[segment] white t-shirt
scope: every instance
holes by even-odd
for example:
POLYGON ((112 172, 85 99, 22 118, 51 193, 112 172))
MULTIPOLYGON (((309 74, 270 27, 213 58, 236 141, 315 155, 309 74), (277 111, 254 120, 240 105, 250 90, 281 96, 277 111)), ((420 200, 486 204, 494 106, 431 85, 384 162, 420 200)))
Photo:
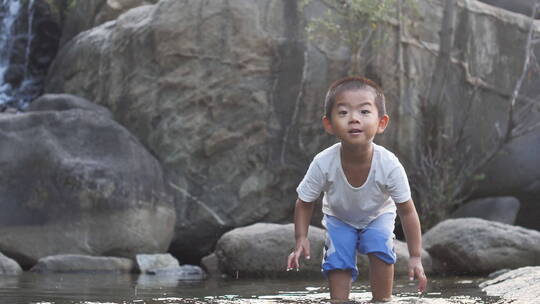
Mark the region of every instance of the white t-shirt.
POLYGON ((365 183, 359 187, 352 187, 346 177, 341 164, 341 143, 337 143, 321 152, 315 156, 306 174, 297 188, 298 198, 305 202, 313 202, 324 192, 322 213, 334 216, 358 229, 362 229, 374 219, 384 213, 396 213, 396 207, 394 202, 401 203, 408 201, 411 197, 410 187, 404 168, 395 155, 383 147, 375 144, 371 167, 365 183))

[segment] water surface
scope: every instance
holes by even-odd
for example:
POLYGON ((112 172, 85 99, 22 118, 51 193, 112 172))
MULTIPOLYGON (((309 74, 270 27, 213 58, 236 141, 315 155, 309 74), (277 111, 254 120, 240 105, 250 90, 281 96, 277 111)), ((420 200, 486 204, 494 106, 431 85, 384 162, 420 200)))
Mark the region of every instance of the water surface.
MULTIPOLYGON (((192 282, 180 281, 175 277, 123 274, 49 274, 25 273, 20 276, 0 276, 0 304, 17 304, 21 303, 46 304, 108 304, 141 303, 158 304, 183 303, 328 303, 328 291, 325 280, 285 279, 229 279, 213 278, 200 282, 192 282)), ((427 293, 420 296, 415 292, 415 284, 399 278, 395 283, 393 303, 465 303, 469 304, 484 303, 504 303, 495 298, 486 296, 477 286, 484 279, 480 278, 448 277, 450 278, 431 278, 427 293)), ((354 283, 351 299, 358 303, 370 302, 371 296, 366 279, 354 283)))

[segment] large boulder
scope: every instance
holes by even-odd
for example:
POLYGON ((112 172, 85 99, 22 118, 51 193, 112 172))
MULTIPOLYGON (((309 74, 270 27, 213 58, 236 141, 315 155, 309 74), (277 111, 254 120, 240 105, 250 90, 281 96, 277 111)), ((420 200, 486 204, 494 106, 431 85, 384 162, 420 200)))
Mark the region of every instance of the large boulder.
MULTIPOLYGON (((301 8, 295 0, 218 0, 206 2, 195 0, 162 0, 155 4, 133 8, 111 21, 81 33, 63 46, 49 72, 46 92, 67 92, 85 97, 109 108, 117 120, 135 134, 163 165, 168 185, 175 198, 178 221, 170 251, 183 262, 195 262, 212 251, 218 238, 228 230, 258 222, 282 222, 290 219, 296 196, 295 189, 313 156, 334 141, 321 127, 322 99, 329 83, 348 72, 351 55, 349 47, 334 35, 318 40, 308 40, 303 25, 315 18, 325 18, 328 7, 324 1, 316 0, 301 8)), ((475 143, 492 135, 494 122, 503 119, 508 99, 522 67, 523 44, 529 23, 528 18, 470 0, 457 1, 455 45, 451 51, 455 68, 448 72, 448 100, 464 101, 472 95, 487 101, 471 107, 470 119, 465 129, 475 131, 469 138, 475 143)), ((414 156, 413 147, 418 147, 418 124, 415 114, 430 83, 439 43, 438 31, 443 15, 442 1, 418 1, 418 13, 425 19, 403 29, 404 35, 400 37, 397 25, 389 23, 378 28, 385 41, 374 39, 364 49, 361 72, 379 81, 387 91, 389 112, 393 121, 385 135, 376 139, 406 158, 414 156), (396 56, 398 47, 402 46, 404 71, 400 71, 396 56), (400 92, 408 92, 403 104, 394 102, 400 92)), ((448 119, 459 125, 465 107, 461 102, 449 103, 448 119)), ((522 93, 537 97, 540 89, 532 80, 526 80, 522 93)), ((537 143, 529 142, 519 148, 531 152, 537 143)))
POLYGON ((67 254, 65 255, 61 255, 49 256, 39 259, 37 264, 31 268, 31 271, 43 273, 75 273, 98 272, 121 272, 128 273, 134 271, 134 263, 132 259, 115 257, 100 257, 84 255, 67 254))
POLYGON ((296 40, 300 22, 295 1, 213 1, 203 4, 198 0, 176 1, 164 0, 152 6, 142 6, 129 10, 117 19, 80 34, 61 50, 55 65, 51 68, 47 88, 49 92, 76 92, 111 109, 116 119, 131 130, 158 157, 166 171, 168 185, 175 196, 178 218, 175 237, 169 250, 184 263, 195 263, 212 251, 218 238, 232 228, 261 221, 274 222, 290 216, 294 204, 293 189, 308 161, 303 151, 298 150, 302 160, 288 152, 290 141, 284 140, 296 107, 288 101, 297 100, 301 85, 304 41, 296 40))
POLYGON ((26 113, 11 115, 0 115, 0 161, 2 168, 0 179, 0 237, 0 251, 15 259, 25 268, 33 266, 42 257, 60 254, 77 254, 131 257, 138 253, 166 252, 172 238, 175 220, 174 206, 166 193, 160 164, 126 129, 111 119, 106 109, 99 106, 72 96, 45 96, 35 101, 26 113))
POLYGON ((480 288, 489 296, 495 296, 500 297, 510 303, 538 303, 540 298, 540 267, 536 266, 537 267, 524 267, 507 272, 480 284, 480 288))
POLYGON ((432 257, 441 263, 442 271, 450 273, 485 274, 505 268, 511 269, 526 266, 540 265, 540 232, 497 222, 488 221, 477 218, 460 218, 446 220, 440 223, 424 234, 423 239, 424 247, 432 257))
POLYGON ((495 221, 507 224, 513 225, 519 210, 520 204, 519 200, 514 197, 492 197, 490 198, 484 198, 472 200, 467 202, 450 215, 450 218, 476 217, 491 221, 495 221))

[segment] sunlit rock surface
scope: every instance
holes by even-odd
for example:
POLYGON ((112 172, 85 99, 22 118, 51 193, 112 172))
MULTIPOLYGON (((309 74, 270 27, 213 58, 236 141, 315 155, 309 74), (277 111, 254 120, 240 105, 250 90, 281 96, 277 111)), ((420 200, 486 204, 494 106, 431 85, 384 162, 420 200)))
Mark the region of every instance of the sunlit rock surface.
POLYGON ((63 95, 56 98, 48 96, 43 104, 38 100, 34 105, 39 110, 18 114, 0 115, 0 161, 2 168, 0 181, 0 251, 19 262, 23 268, 30 268, 42 257, 66 253, 77 254, 132 257, 137 253, 166 252, 172 237, 175 218, 174 207, 166 194, 160 165, 130 132, 102 112, 107 109, 93 110, 97 105, 63 95))
POLYGON ((1 253, 0 254, 0 275, 16 275, 22 273, 22 269, 18 263, 14 260, 10 258, 7 257, 1 253))
MULTIPOLYGON (((317 0, 302 9, 295 0, 218 0, 205 2, 197 0, 162 0, 154 5, 141 6, 127 11, 115 20, 85 31, 64 45, 48 74, 46 92, 69 92, 89 99, 110 109, 115 119, 135 134, 163 165, 170 192, 174 194, 178 219, 170 251, 183 262, 199 263, 200 258, 210 253, 221 235, 234 228, 258 222, 282 222, 290 220, 296 196, 295 189, 313 156, 334 141, 321 127, 322 103, 326 88, 332 81, 345 75, 350 65, 350 49, 334 35, 315 41, 308 40, 303 26, 310 20, 325 17, 328 6, 317 0)), ((448 122, 460 123, 467 105, 462 103, 477 93, 466 127, 471 132, 470 139, 481 147, 493 135, 495 122, 504 120, 508 102, 523 63, 523 46, 530 21, 526 17, 470 0, 458 1, 455 42, 452 54, 453 67, 448 73, 446 83, 453 88, 448 94, 448 122)), ((364 49, 361 72, 381 83, 388 94, 388 107, 392 122, 386 132, 377 141, 391 148, 406 161, 413 156, 418 137, 417 111, 430 83, 439 46, 439 33, 442 17, 442 1, 419 1, 414 24, 405 25, 401 38, 396 24, 383 25, 384 42, 372 40, 364 49), (404 83, 399 83, 398 46, 403 48, 404 83), (402 105, 395 102, 399 89, 407 94, 402 105)), ((534 169, 537 159, 528 157, 538 148, 535 133, 514 148, 524 153, 517 161, 534 169)), ((507 187, 503 196, 531 187, 534 195, 538 171, 523 171, 520 187, 507 187)), ((540 95, 540 88, 534 80, 525 79, 523 93, 531 97, 540 95)), ((487 177, 507 182, 507 171, 496 170, 487 177)), ((533 206, 537 201, 522 200, 523 205, 533 206)), ((523 213, 524 217, 533 218, 533 213, 523 213)), ((489 182, 486 194, 494 189, 489 182)))
POLYGON ((68 254, 64 255, 57 255, 40 258, 35 266, 31 268, 31 271, 43 273, 64 273, 87 272, 95 273, 110 272, 124 272, 128 273, 134 271, 134 263, 132 259, 115 257, 100 257, 84 255, 75 255, 68 254))
POLYGON ((147 273, 154 274, 161 270, 174 269, 180 267, 178 260, 169 254, 137 254, 136 257, 137 266, 138 270, 142 273, 147 273))
POLYGON ((177 259, 169 254, 138 254, 136 257, 137 266, 140 273, 141 272, 144 278, 140 280, 146 280, 146 275, 165 276, 169 277, 169 280, 201 280, 205 279, 207 275, 201 267, 194 265, 180 265, 177 259))
POLYGON ((506 300, 511 301, 511 303, 540 303, 540 266, 534 267, 525 267, 513 270, 505 273, 479 285, 488 295, 501 297, 506 300))
POLYGON ((443 272, 452 273, 485 274, 504 268, 512 269, 525 266, 534 266, 540 264, 540 232, 516 226, 474 218, 463 218, 446 220, 438 224, 423 235, 423 245, 433 258, 441 262, 443 272))

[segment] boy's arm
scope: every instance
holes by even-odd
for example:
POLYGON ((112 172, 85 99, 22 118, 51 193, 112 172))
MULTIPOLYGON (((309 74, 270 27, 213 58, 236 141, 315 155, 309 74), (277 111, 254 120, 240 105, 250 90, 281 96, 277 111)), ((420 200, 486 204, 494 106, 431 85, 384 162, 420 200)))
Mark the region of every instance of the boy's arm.
POLYGON ((412 280, 415 276, 419 281, 418 290, 422 292, 425 291, 427 281, 421 261, 422 242, 421 237, 421 229, 419 219, 412 198, 406 202, 397 204, 397 212, 400 217, 403 229, 407 243, 410 257, 409 260, 409 278, 412 280))
POLYGON ((309 225, 311 218, 313 210, 313 203, 309 202, 304 202, 299 199, 297 199, 295 206, 294 220, 295 226, 295 234, 296 244, 295 249, 288 257, 287 267, 287 271, 294 269, 299 269, 299 259, 302 254, 304 255, 306 259, 310 259, 310 247, 308 237, 307 239, 309 225))

